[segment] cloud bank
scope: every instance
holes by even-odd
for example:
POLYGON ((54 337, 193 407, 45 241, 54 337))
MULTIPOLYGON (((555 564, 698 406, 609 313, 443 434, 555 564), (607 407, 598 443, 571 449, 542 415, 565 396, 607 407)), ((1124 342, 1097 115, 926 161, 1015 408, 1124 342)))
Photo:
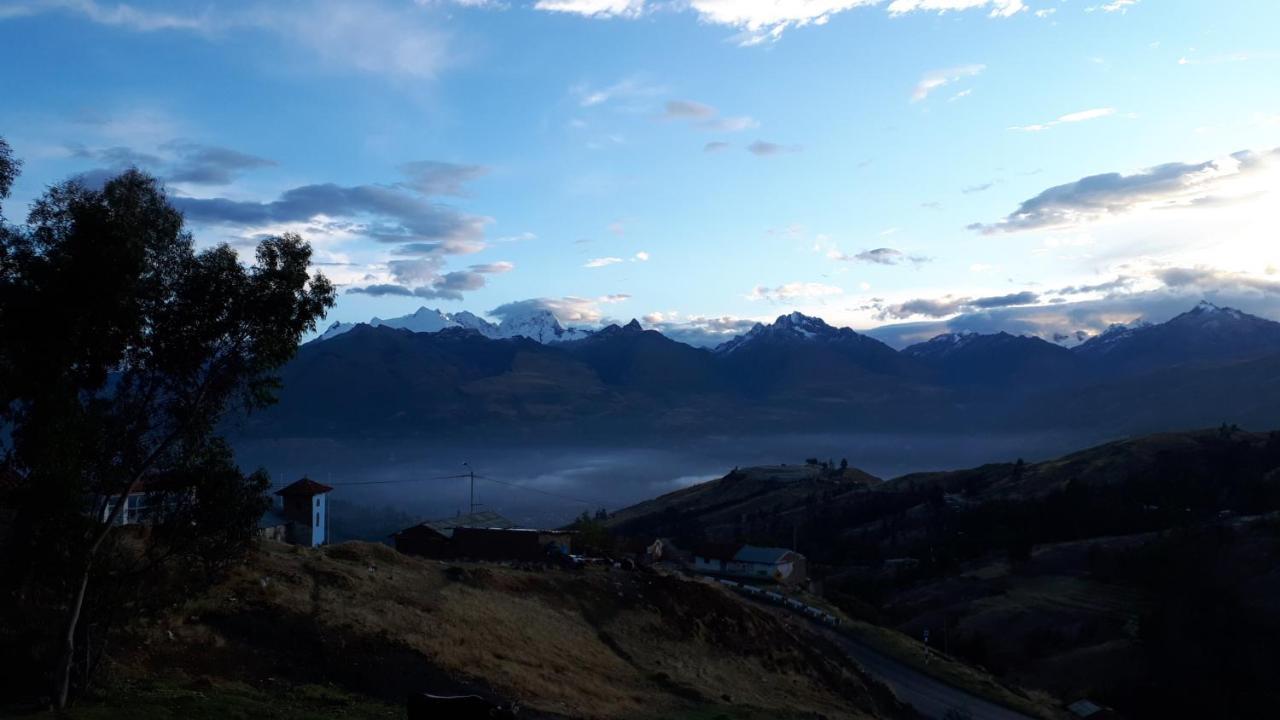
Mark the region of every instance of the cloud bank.
POLYGON ((1161 209, 1226 204, 1255 197, 1276 187, 1273 181, 1280 164, 1280 147, 1266 151, 1240 151, 1224 157, 1197 163, 1171 162, 1128 174, 1114 172, 1090 176, 1068 183, 1052 187, 1021 203, 1014 212, 994 223, 977 223, 970 225, 970 229, 989 234, 1068 227, 1128 213, 1144 208, 1161 209))

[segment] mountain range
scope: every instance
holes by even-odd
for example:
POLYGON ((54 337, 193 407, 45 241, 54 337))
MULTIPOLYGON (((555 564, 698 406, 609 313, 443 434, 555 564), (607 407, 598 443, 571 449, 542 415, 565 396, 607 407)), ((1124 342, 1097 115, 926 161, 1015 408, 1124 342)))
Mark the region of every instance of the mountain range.
POLYGON ((417 311, 409 315, 384 320, 375 316, 367 323, 350 323, 334 322, 316 339, 327 340, 345 333, 360 325, 408 330, 417 333, 429 333, 451 328, 471 329, 484 337, 492 339, 507 339, 522 337, 545 343, 576 340, 591 334, 590 330, 563 327, 549 310, 537 310, 508 317, 498 324, 492 323, 468 311, 462 311, 452 314, 421 306, 417 311))
POLYGON ((787 313, 711 350, 686 345, 633 322, 592 331, 563 328, 548 311, 508 318, 497 326, 469 313, 447 314, 425 308, 405 318, 331 327, 321 338, 304 345, 284 371, 280 404, 250 421, 251 431, 268 435, 435 436, 495 427, 521 435, 569 433, 605 437, 621 432, 653 434, 746 431, 929 431, 1087 428, 1122 433, 1231 422, 1255 425, 1280 425, 1280 323, 1204 302, 1164 323, 1118 326, 1069 348, 1034 337, 994 334, 945 334, 899 351, 869 336, 797 313, 787 313))

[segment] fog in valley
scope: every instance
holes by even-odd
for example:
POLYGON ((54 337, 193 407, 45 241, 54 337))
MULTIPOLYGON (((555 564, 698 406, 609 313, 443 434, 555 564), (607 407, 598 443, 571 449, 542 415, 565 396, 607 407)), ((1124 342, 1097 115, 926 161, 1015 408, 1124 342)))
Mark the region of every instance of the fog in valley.
POLYGON ((552 527, 565 524, 585 510, 616 509, 721 476, 735 467, 803 463, 806 458, 841 461, 886 480, 913 472, 966 468, 993 462, 1048 459, 1110 438, 1062 432, 1012 435, 786 434, 767 436, 697 438, 669 445, 563 445, 509 446, 500 444, 442 445, 405 440, 243 439, 237 442, 237 458, 243 468, 267 468, 275 484, 282 486, 304 475, 337 488, 332 495, 334 535, 378 540, 410 523, 448 517, 468 510, 470 489, 467 477, 466 461, 476 471, 475 492, 478 509, 493 510, 527 525, 552 527))

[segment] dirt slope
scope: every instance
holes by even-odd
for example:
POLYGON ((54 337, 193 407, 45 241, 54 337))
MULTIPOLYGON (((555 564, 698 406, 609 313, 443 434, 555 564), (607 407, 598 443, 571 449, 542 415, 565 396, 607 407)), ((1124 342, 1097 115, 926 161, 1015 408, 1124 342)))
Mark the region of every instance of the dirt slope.
POLYGON ((300 688, 323 687, 381 704, 365 716, 387 715, 409 692, 474 693, 521 704, 527 717, 618 718, 866 718, 901 716, 885 690, 867 681, 835 648, 803 638, 770 614, 744 604, 719 588, 670 576, 592 568, 582 572, 516 569, 495 565, 444 563, 407 557, 380 545, 349 543, 312 551, 265 542, 259 555, 211 593, 174 613, 171 619, 141 633, 134 648, 117 656, 111 669, 118 677, 172 677, 204 687, 247 686, 270 697, 288 698, 300 688))

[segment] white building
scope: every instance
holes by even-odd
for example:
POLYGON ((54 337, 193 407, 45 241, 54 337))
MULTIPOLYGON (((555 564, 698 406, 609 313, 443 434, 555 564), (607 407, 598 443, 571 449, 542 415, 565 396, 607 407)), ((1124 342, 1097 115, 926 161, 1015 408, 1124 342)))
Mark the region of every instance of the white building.
POLYGON ((695 571, 709 574, 729 576, 768 582, 795 584, 803 582, 807 576, 806 558, 802 555, 786 548, 770 548, 747 545, 706 546, 695 551, 692 566, 695 571))
POLYGON ((272 517, 273 513, 283 519, 284 540, 292 544, 313 547, 328 544, 327 494, 334 489, 305 477, 274 493, 282 499, 282 505, 267 512, 259 526, 264 535, 269 537, 278 533, 280 525, 278 519, 272 517))

